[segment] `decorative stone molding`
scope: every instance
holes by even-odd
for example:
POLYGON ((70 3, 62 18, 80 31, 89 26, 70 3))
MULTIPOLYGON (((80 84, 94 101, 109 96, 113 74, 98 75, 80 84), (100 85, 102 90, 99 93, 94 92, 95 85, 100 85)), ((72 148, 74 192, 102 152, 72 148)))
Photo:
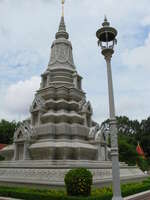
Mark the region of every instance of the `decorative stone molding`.
POLYGON ((31 138, 31 136, 33 133, 34 132, 33 129, 30 124, 26 121, 24 121, 24 122, 20 124, 20 125, 17 129, 14 134, 14 142, 16 142, 29 141, 31 138))
MULTIPOLYGON (((32 186, 35 185, 39 185, 40 186, 44 185, 53 186, 60 186, 60 185, 64 187, 64 177, 67 172, 71 169, 75 167, 82 166, 86 166, 92 172, 93 176, 93 181, 94 185, 100 185, 111 184, 112 178, 112 173, 111 164, 108 162, 104 162, 106 163, 100 162, 94 163, 92 160, 90 165, 87 164, 86 161, 82 161, 82 164, 80 163, 81 161, 69 161, 69 162, 68 166, 65 166, 61 161, 57 161, 57 163, 53 162, 53 163, 50 168, 46 165, 45 166, 45 161, 27 161, 28 163, 28 167, 23 167, 24 163, 16 164, 14 162, 13 167, 10 166, 13 164, 11 163, 2 164, 0 168, 0 179, 1 183, 3 182, 23 184, 25 183, 29 185, 32 184, 32 186), (8 165, 11 167, 6 168, 7 167, 3 167, 8 165), (41 163, 43 163, 44 167, 43 168, 41 163)), ((132 167, 127 167, 122 164, 120 168, 121 168, 120 173, 121 171, 121 179, 125 181, 130 180, 134 181, 137 179, 141 179, 145 177, 138 168, 132 167)))
POLYGON ((71 68, 75 69, 75 67, 73 59, 72 50, 72 46, 70 42, 68 40, 64 39, 58 39, 60 40, 55 40, 53 44, 52 43, 51 52, 51 58, 49 64, 49 68, 51 68, 52 69, 54 65, 58 63, 62 64, 65 63, 71 66, 71 68))
POLYGON ((37 95, 36 93, 35 98, 30 108, 30 111, 31 113, 37 111, 45 111, 46 110, 45 103, 44 99, 38 94, 37 95))

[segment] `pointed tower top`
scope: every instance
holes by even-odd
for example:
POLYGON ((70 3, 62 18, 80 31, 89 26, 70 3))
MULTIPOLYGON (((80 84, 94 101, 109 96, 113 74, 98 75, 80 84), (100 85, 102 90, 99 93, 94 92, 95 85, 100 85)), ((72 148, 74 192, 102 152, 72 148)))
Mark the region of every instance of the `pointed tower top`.
MULTIPOLYGON (((69 36, 68 32, 67 34, 64 18, 63 13, 62 14, 59 26, 58 31, 55 36, 56 40, 53 41, 51 48, 51 54, 48 66, 49 69, 57 68, 58 69, 64 69, 64 68, 68 70, 68 69, 72 71, 72 70, 75 71, 75 67, 73 57, 72 50, 72 46, 71 41, 68 40, 69 36)), ((62 4, 63 6, 64 4, 64 0, 61 0, 62 4)))
POLYGON ((104 22, 102 24, 103 27, 110 26, 110 24, 107 19, 107 16, 105 14, 104 18, 104 22))
POLYGON ((64 17, 64 6, 65 0, 62 0, 62 17, 64 17))
POLYGON ((61 32, 61 31, 66 32, 66 28, 64 20, 64 17, 62 15, 61 20, 59 26, 59 27, 58 31, 61 32))
POLYGON ((62 13, 61 20, 59 26, 58 32, 57 32, 55 37, 57 38, 55 39, 62 38, 68 39, 69 38, 69 34, 66 32, 66 28, 64 20, 64 6, 65 0, 61 0, 62 2, 62 13))

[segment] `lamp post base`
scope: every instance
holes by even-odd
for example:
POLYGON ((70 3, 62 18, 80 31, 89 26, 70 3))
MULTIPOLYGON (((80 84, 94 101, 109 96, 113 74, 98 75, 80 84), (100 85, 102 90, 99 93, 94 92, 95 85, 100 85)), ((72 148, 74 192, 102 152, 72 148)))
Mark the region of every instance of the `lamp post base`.
POLYGON ((120 196, 121 197, 113 197, 112 200, 122 200, 124 199, 120 196))

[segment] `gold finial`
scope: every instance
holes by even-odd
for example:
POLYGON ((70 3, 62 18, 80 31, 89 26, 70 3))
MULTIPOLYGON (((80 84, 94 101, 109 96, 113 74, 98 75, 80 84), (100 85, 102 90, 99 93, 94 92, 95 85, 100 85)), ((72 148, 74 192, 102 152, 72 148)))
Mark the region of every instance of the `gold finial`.
POLYGON ((64 6, 65 0, 62 0, 62 17, 64 17, 64 6))

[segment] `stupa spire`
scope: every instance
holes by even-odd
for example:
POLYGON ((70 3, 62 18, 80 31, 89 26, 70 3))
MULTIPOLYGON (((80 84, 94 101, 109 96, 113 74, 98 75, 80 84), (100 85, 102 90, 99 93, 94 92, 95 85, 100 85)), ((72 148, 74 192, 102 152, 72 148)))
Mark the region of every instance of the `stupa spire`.
POLYGON ((66 31, 66 26, 64 20, 64 16, 62 16, 61 19, 59 26, 58 32, 64 31, 65 33, 66 31))
POLYGON ((66 27, 64 17, 64 5, 65 1, 63 0, 61 0, 62 4, 62 13, 60 23, 58 29, 58 31, 55 36, 56 40, 52 43, 51 49, 51 53, 50 60, 48 66, 48 67, 52 69, 57 67, 58 69, 63 68, 71 70, 75 70, 75 67, 73 59, 72 51, 72 47, 71 42, 67 39, 69 39, 69 35, 67 31, 66 32, 66 27))
POLYGON ((57 32, 55 37, 57 38, 55 39, 62 38, 68 39, 69 38, 69 34, 66 32, 66 28, 64 18, 64 6, 65 0, 61 0, 62 2, 62 14, 59 26, 58 32, 57 32))
POLYGON ((65 0, 62 0, 62 17, 64 17, 64 6, 65 0))

